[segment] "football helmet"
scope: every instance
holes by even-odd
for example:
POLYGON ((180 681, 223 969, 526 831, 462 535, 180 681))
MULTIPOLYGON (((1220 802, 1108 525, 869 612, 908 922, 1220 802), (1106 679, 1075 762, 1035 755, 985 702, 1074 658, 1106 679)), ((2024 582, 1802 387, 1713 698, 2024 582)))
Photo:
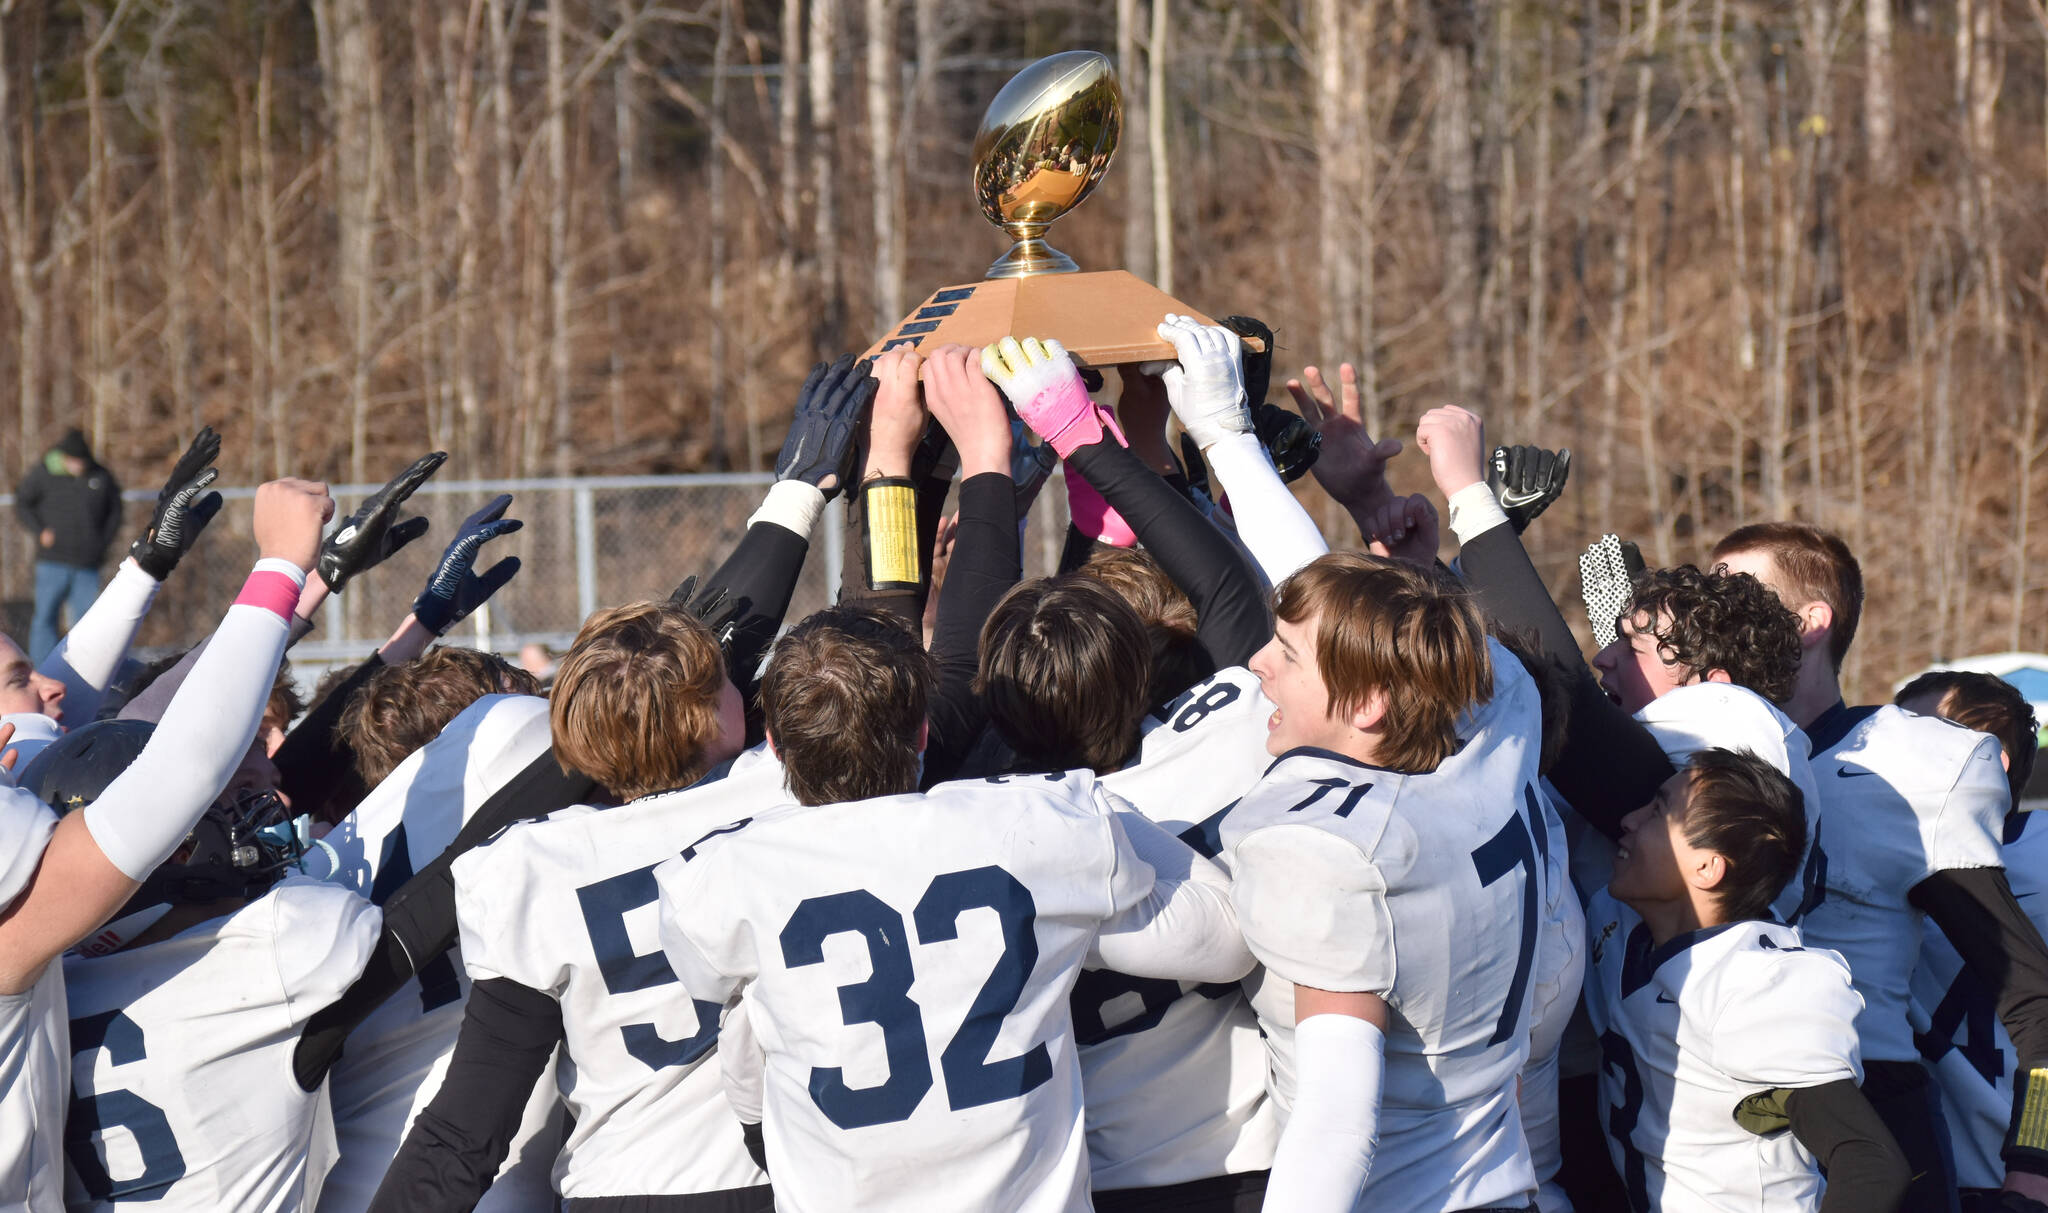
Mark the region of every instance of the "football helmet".
MULTIPOLYGON (((207 809, 172 859, 158 866, 108 924, 76 946, 81 955, 100 955, 120 949, 164 916, 174 905, 252 898, 263 893, 301 859, 305 846, 288 804, 273 791, 248 789, 217 801, 207 809)), ((156 731, 153 722, 108 719, 71 732, 46 746, 23 770, 17 782, 62 816, 88 807, 129 767, 156 731)))

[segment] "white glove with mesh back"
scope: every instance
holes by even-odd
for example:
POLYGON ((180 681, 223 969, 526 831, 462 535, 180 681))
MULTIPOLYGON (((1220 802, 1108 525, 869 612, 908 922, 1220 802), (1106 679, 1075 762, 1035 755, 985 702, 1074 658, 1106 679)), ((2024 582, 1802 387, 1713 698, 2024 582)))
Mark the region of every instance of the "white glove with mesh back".
POLYGON ((1254 431, 1243 382, 1241 338, 1226 327, 1205 325, 1190 317, 1169 313, 1158 327, 1158 335, 1174 345, 1179 361, 1163 364, 1161 375, 1172 410, 1184 429, 1204 451, 1231 435, 1254 431))
POLYGON ((1634 542, 1621 541, 1615 534, 1607 534, 1587 549, 1581 558, 1582 593, 1596 646, 1604 649, 1617 638, 1619 617, 1633 598, 1634 580, 1646 567, 1634 542))

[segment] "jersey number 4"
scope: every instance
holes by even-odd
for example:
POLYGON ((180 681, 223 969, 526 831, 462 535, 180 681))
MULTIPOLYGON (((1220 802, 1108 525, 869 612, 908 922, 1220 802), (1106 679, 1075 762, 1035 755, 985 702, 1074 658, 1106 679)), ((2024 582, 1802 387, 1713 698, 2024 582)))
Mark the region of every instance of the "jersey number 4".
MULTIPOLYGON (((873 972, 866 981, 837 988, 843 1020, 848 1026, 871 1023, 880 1026, 889 1070, 886 1081, 871 1087, 849 1088, 840 1067, 813 1067, 808 1086, 814 1102, 834 1124, 846 1130, 907 1120, 934 1083, 921 1007, 909 995, 915 976, 903 915, 868 890, 853 890, 800 902, 779 937, 785 963, 793 969, 823 962, 823 941, 835 934, 858 934, 866 941, 873 972)), ((1035 902, 1029 890, 1008 871, 994 865, 935 876, 911 915, 921 944, 934 944, 958 939, 957 919, 969 909, 986 908, 997 912, 1006 946, 941 1058, 949 1107, 959 1111, 1022 1096, 1044 1083, 1053 1073, 1047 1046, 1041 1042, 1019 1056, 996 1061, 987 1060, 1004 1019, 1015 1007, 1036 964, 1035 902)))
MULTIPOLYGON (((125 1089, 73 1096, 65 1128, 65 1150, 72 1169, 92 1199, 144 1201, 161 1198, 172 1184, 186 1175, 186 1164, 165 1113, 160 1107, 125 1089), (114 1179, 106 1148, 109 1130, 124 1129, 133 1141, 132 1154, 140 1156, 141 1171, 129 1179, 114 1179)), ((118 1066, 146 1058, 145 1038, 140 1026, 120 1009, 71 1020, 70 1028, 75 1070, 92 1072, 82 1056, 96 1049, 106 1050, 108 1064, 118 1066)))

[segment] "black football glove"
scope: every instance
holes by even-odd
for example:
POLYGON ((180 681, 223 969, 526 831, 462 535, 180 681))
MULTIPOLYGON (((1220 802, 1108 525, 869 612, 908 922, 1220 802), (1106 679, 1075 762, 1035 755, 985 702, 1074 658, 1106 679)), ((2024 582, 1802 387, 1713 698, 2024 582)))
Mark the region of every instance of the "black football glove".
POLYGON ((210 466, 219 455, 221 440, 212 427, 203 427, 178 461, 161 490, 148 528, 131 546, 129 555, 146 574, 162 582, 173 570, 201 532, 223 506, 221 493, 205 491, 218 477, 218 469, 210 466))
POLYGON ((339 593, 353 577, 379 564, 427 531, 429 522, 421 515, 394 524, 400 506, 447 460, 447 452, 433 452, 417 460, 370 497, 324 541, 317 560, 317 571, 332 593, 339 593))
POLYGON ((746 607, 746 600, 735 600, 724 587, 698 593, 698 577, 692 573, 674 588, 667 601, 689 611, 704 623, 713 633, 722 652, 729 657, 731 641, 736 631, 738 619, 746 607))
POLYGON ((1517 534, 1523 533, 1529 524, 1560 496, 1568 478, 1571 456, 1569 448, 1554 452, 1534 445, 1499 446, 1494 450, 1488 469, 1487 482, 1517 534))
POLYGON ((1284 482, 1293 482, 1311 470, 1318 458, 1323 439, 1323 435, 1299 415, 1277 404, 1262 402, 1252 409, 1254 430, 1284 482))
POLYGON ((1271 328, 1256 318, 1239 315, 1223 317, 1221 325, 1242 337, 1255 338, 1261 342, 1263 349, 1255 351, 1248 346, 1241 346, 1242 369, 1246 399, 1254 410, 1265 401, 1270 385, 1271 370, 1274 354, 1274 338, 1271 328))
POLYGON ((774 468, 778 480, 800 480, 820 490, 830 501, 854 475, 857 441, 865 412, 878 390, 867 359, 856 363, 849 353, 829 364, 819 363, 812 369, 800 392, 789 432, 774 468))
POLYGON ((437 636, 444 635, 454 625, 472 613, 514 577, 522 566, 518 556, 507 557, 479 575, 474 568, 482 544, 523 528, 522 520, 502 518, 512 501, 511 494, 503 494, 465 520, 413 606, 413 615, 437 636))

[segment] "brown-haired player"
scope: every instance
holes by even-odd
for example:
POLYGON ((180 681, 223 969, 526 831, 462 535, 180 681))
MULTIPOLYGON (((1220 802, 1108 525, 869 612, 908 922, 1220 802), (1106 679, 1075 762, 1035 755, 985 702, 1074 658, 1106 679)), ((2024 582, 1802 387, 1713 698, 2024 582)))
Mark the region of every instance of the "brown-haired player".
MULTIPOLYGON (((1911 1020, 1916 1045, 1939 1090, 1964 1213, 1995 1209, 2005 1169, 1999 1153, 2007 1130, 2018 1073, 2011 1038, 1999 1021, 1989 987, 1967 968, 1952 942, 1937 928, 1925 932, 1912 982, 1911 1020)), ((2004 868, 2015 898, 2040 930, 2048 925, 2048 828, 2029 825, 2032 815, 2018 811, 2018 799, 2031 773, 2038 748, 2037 725, 2031 706, 2013 685, 1992 675, 1969 671, 1934 671, 1916 677, 1895 693, 1894 703, 1912 713, 1938 717, 1999 740, 2013 798, 2002 832, 2004 868)))
POLYGON ((438 736, 447 725, 477 700, 490 695, 539 696, 539 685, 532 676, 496 655, 457 646, 442 646, 409 663, 379 669, 344 709, 341 722, 344 744, 354 755, 355 767, 365 786, 375 789, 410 755, 438 736))
POLYGON ((1166 980, 1237 981, 1251 966, 1220 886, 1153 870, 1151 856, 1191 852, 1116 802, 1087 770, 957 781, 916 793, 933 667, 911 630, 870 610, 841 606, 812 615, 779 642, 761 687, 765 722, 796 801, 711 832, 659 869, 661 942, 690 997, 716 1007, 741 992, 763 1051, 760 1099, 767 1156, 782 1209, 1086 1209, 1088 1198, 1081 1081, 1067 996, 1084 966, 1103 965, 1166 980))
POLYGON ((2013 1103, 2002 1150, 2005 1188, 2034 1202, 2048 1201, 2048 945, 2016 900, 2004 868, 2002 834, 2011 799, 1998 740, 1894 705, 1850 707, 1843 702, 1839 674, 1863 608, 1863 582, 1855 557, 1839 537, 1807 523, 1773 522, 1741 527, 1717 543, 1712 558, 1726 571, 1751 573, 1800 618, 1802 661, 1787 712, 1811 738, 1813 771, 1820 793, 1818 852, 1825 853, 1823 895, 1799 922, 1807 939, 1844 955, 1865 1008, 1856 1021, 1866 1068, 1865 1090, 1907 1153, 1916 1177, 1903 1209, 1945 1210, 1953 1206, 1955 1175, 1941 1143, 1937 1094, 1916 1047, 1909 1009, 1924 920, 1931 919, 1960 949, 1969 971, 1981 982, 2015 1046, 2013 1103))
POLYGON ((1516 1103, 1516 1081, 1529 1052, 1530 987, 1544 896, 1544 825, 1535 787, 1541 744, 1540 696, 1518 661, 1489 641, 1475 605, 1432 571, 1360 554, 1332 554, 1313 561, 1275 588, 1276 636, 1250 663, 1274 709, 1266 723, 1273 766, 1222 823, 1240 923, 1267 976, 1253 1000, 1268 1040, 1274 1097, 1289 1108, 1267 1195, 1268 1208, 1345 1209, 1363 1201, 1375 1207, 1442 1210, 1530 1207, 1537 1186, 1516 1103))

